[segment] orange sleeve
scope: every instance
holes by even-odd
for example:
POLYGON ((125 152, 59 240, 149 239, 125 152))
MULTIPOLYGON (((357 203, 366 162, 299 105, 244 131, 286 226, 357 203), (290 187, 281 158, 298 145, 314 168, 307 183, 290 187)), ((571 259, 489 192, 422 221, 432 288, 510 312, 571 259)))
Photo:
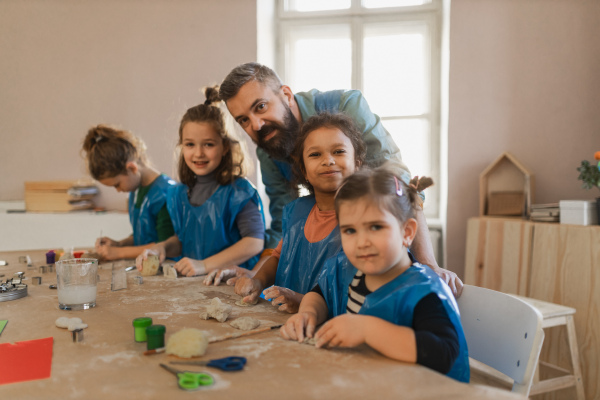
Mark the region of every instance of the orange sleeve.
POLYGON ((282 238, 279 242, 277 247, 273 251, 271 255, 272 257, 276 257, 279 261, 281 255, 282 245, 282 238))

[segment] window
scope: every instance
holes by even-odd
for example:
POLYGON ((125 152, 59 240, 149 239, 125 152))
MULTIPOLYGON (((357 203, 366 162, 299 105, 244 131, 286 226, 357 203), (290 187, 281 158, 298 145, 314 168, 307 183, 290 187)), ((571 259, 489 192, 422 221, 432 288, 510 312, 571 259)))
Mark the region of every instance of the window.
MULTIPOLYGON (((295 92, 310 90, 357 89, 362 91, 373 112, 380 116, 385 127, 395 140, 412 175, 431 176, 435 182, 440 183, 440 84, 442 0, 279 0, 276 21, 276 68, 282 79, 295 92)), ((426 190, 425 215, 430 219, 440 218, 440 184, 426 190)))

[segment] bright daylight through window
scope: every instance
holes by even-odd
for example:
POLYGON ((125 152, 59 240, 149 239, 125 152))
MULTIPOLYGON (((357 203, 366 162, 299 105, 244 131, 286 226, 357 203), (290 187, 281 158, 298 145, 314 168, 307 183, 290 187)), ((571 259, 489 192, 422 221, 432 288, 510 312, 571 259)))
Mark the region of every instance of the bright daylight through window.
MULTIPOLYGON (((277 12, 277 71, 294 92, 305 91, 315 88, 322 91, 338 89, 358 89, 362 91, 373 112, 379 116, 401 150, 402 157, 413 175, 427 175, 440 182, 440 53, 442 0, 281 0, 277 12)), ((438 218, 440 214, 440 184, 428 189, 426 194, 425 213, 428 218, 438 218)))

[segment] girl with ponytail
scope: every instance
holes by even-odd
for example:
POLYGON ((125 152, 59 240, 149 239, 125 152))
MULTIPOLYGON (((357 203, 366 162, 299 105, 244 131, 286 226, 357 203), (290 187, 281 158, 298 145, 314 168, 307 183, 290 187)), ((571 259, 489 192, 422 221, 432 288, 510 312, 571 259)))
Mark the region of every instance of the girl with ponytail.
POLYGON ((264 247, 264 217, 261 203, 257 190, 244 176, 243 162, 244 158, 240 143, 227 132, 218 94, 218 87, 207 87, 205 91, 206 101, 187 110, 181 119, 178 145, 180 152, 178 168, 181 184, 174 187, 169 196, 167 204, 176 234, 164 242, 157 244, 138 257, 136 264, 141 271, 143 262, 149 254, 156 254, 161 262, 168 258, 184 257, 175 264, 175 269, 181 274, 187 276, 203 275, 213 270, 234 266, 252 269, 264 247))

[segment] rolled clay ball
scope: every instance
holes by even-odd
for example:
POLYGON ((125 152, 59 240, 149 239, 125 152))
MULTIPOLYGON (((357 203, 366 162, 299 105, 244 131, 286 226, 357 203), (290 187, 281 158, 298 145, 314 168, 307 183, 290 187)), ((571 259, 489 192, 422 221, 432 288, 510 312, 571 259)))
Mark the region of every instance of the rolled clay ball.
POLYGON ((159 260, 158 256, 154 255, 149 255, 146 260, 143 261, 141 275, 144 276, 153 276, 157 274, 159 266, 159 260))
POLYGON ((196 356, 200 356, 205 354, 208 344, 208 340, 206 332, 191 328, 185 328, 168 337, 166 347, 166 353, 169 354, 184 358, 190 358, 196 356))

